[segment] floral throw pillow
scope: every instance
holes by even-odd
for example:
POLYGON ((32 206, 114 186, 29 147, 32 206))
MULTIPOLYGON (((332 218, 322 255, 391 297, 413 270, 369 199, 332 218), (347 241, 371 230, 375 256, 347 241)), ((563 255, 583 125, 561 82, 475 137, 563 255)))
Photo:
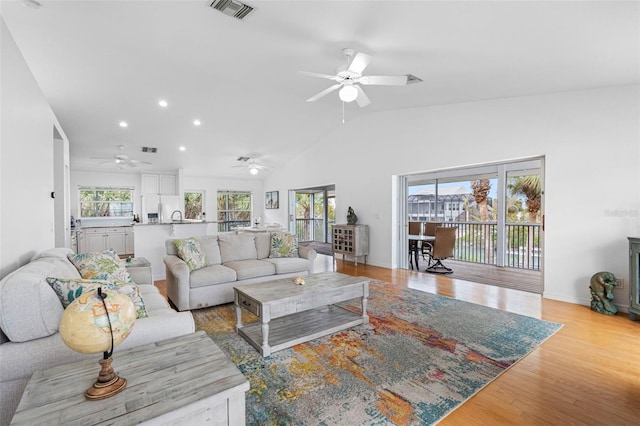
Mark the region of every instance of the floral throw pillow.
POLYGON ((65 308, 72 302, 83 294, 96 290, 99 286, 106 290, 112 290, 124 295, 128 296, 133 303, 136 310, 136 318, 143 318, 148 317, 145 305, 137 285, 132 282, 112 282, 101 280, 75 279, 67 279, 48 277, 46 280, 53 289, 65 308))
POLYGON ((82 278, 89 279, 105 280, 111 282, 133 282, 131 277, 125 266, 124 261, 119 258, 113 250, 107 250, 102 252, 98 252, 75 254, 69 254, 67 257, 79 272, 82 278))
POLYGON ((205 267, 209 265, 208 259, 205 252, 201 248, 199 242, 194 238, 189 238, 187 239, 178 239, 174 241, 178 255, 188 266, 191 271, 205 267))
POLYGON ((298 242, 296 236, 289 233, 271 233, 271 239, 270 258, 297 257, 299 257, 298 248, 298 242))

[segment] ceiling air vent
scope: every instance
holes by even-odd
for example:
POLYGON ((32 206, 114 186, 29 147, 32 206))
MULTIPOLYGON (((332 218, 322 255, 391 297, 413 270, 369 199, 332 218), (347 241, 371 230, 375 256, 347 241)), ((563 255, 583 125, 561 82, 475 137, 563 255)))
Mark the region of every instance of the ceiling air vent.
POLYGON ((254 10, 254 8, 248 5, 243 3, 236 0, 214 0, 208 5, 211 7, 222 12, 227 15, 241 20, 254 10))
POLYGON ((149 153, 155 153, 157 152, 157 148, 153 147, 142 147, 142 152, 149 153))
POLYGON ((249 160, 250 159, 249 157, 241 156, 239 157, 238 157, 236 161, 243 162, 245 162, 249 160))

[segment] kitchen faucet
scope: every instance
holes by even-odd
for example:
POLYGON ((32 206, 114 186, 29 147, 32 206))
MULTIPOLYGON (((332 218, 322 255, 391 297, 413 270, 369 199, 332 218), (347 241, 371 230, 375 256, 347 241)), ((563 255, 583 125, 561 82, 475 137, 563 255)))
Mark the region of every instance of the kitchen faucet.
POLYGON ((171 220, 174 221, 174 214, 177 213, 179 214, 179 221, 182 222, 183 220, 182 212, 180 210, 176 210, 172 212, 171 216, 171 220))

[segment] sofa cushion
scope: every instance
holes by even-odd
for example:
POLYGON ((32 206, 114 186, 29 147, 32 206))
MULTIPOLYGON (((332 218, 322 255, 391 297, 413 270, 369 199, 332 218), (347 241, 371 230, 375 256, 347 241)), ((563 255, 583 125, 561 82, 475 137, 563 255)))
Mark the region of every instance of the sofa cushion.
POLYGON ((70 303, 81 295, 95 290, 100 287, 106 290, 111 290, 125 295, 130 298, 136 310, 136 318, 144 318, 148 316, 146 308, 138 287, 135 283, 131 282, 127 283, 123 282, 111 282, 102 280, 70 279, 48 277, 46 280, 53 289, 62 303, 63 307, 66 309, 70 303))
POLYGON ((189 286, 193 288, 230 282, 233 282, 237 280, 237 275, 235 270, 222 265, 210 265, 210 266, 191 272, 189 282, 189 286))
POLYGON ((244 260, 242 261, 237 261, 227 262, 223 265, 232 269, 236 272, 238 280, 241 280, 270 275, 274 275, 276 270, 274 265, 264 260, 244 260))
POLYGON ((299 257, 298 250, 298 244, 297 237, 289 233, 277 232, 279 233, 271 233, 271 241, 270 258, 295 257, 299 257))
POLYGON ((45 281, 46 277, 59 271, 55 264, 37 261, 29 263, 3 278, 0 282, 0 327, 7 337, 13 342, 24 342, 49 336, 57 332, 59 322, 63 312, 63 308, 52 288, 45 281))
POLYGON ((222 263, 219 245, 217 235, 205 235, 197 238, 203 251, 205 252, 208 259, 209 265, 219 265, 222 263))
POLYGON ((187 265, 191 271, 203 268, 209 265, 208 259, 205 252, 202 249, 199 241, 194 238, 188 238, 186 239, 178 239, 174 240, 178 255, 187 265))
POLYGON ((255 243, 257 251, 257 257, 259 260, 268 258, 270 254, 271 244, 271 234, 268 232, 255 233, 255 243))
POLYGON ((240 234, 227 234, 223 235, 220 235, 218 239, 221 255, 222 264, 229 262, 241 260, 253 260, 257 259, 257 252, 254 235, 240 234))
POLYGON ((299 272, 309 272, 309 261, 305 259, 301 258, 295 258, 289 257, 287 258, 270 258, 264 260, 273 264, 276 270, 276 274, 283 274, 299 272))
POLYGON ((113 250, 105 250, 107 251, 76 254, 69 254, 67 257, 79 272, 82 278, 87 279, 96 279, 114 282, 118 281, 123 282, 132 282, 131 277, 125 266, 125 262, 118 257, 113 250))

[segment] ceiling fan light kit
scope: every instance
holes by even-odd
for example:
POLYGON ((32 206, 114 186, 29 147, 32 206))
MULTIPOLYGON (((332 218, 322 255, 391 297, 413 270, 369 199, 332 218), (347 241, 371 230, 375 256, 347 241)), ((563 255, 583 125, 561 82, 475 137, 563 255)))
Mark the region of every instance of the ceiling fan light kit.
POLYGON ((355 101, 358 95, 358 90, 351 84, 347 85, 345 85, 340 89, 339 94, 340 99, 344 102, 350 102, 355 101))
POLYGON ((370 104, 371 102, 360 85, 373 85, 402 86, 412 83, 423 81, 411 74, 391 76, 363 76, 362 73, 371 60, 371 56, 367 54, 360 52, 354 55, 355 51, 350 48, 345 48, 342 52, 346 59, 347 66, 339 66, 335 75, 331 75, 300 71, 304 75, 332 80, 337 83, 322 91, 308 99, 307 102, 313 102, 321 98, 334 91, 339 89, 338 94, 340 100, 344 102, 351 102, 356 101, 360 107, 364 107, 370 104))
POLYGON ((257 159, 258 155, 252 155, 248 156, 241 156, 237 158, 237 161, 246 164, 240 164, 232 167, 247 167, 251 175, 257 175, 261 169, 268 168, 265 165, 258 163, 257 159))

